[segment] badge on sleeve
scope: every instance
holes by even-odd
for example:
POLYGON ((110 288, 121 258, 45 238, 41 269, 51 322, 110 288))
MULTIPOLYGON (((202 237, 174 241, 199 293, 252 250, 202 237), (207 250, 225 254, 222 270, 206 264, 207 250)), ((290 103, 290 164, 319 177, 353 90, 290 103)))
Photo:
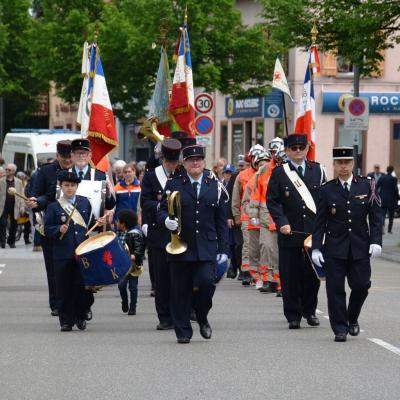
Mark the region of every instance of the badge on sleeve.
POLYGON ((62 214, 61 217, 61 222, 64 223, 68 220, 67 219, 66 215, 62 214))
POLYGON ((331 213, 333 215, 335 215, 337 210, 336 211, 335 204, 332 204, 331 213))
POLYGON ((162 192, 160 191, 158 191, 157 196, 157 200, 160 201, 162 200, 162 192))
POLYGON ((286 188, 285 186, 285 190, 284 195, 285 197, 289 197, 290 193, 287 186, 286 188))

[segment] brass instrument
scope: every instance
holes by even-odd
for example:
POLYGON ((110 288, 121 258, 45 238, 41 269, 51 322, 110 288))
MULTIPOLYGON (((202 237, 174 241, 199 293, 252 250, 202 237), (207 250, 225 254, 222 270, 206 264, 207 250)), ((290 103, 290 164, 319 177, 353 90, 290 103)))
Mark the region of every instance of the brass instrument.
POLYGON ((184 253, 187 249, 188 245, 181 239, 179 235, 181 232, 181 211, 180 192, 175 191, 168 195, 167 201, 168 205, 168 210, 169 218, 174 219, 177 215, 178 223, 178 229, 171 233, 171 242, 167 243, 166 250, 168 254, 178 255, 184 253), (175 213, 175 208, 174 203, 176 203, 176 216, 175 213))
POLYGON ((156 117, 151 117, 147 119, 146 119, 143 124, 139 131, 139 135, 143 136, 150 140, 156 144, 163 141, 164 140, 164 136, 160 134, 157 130, 157 126, 158 120, 156 117))

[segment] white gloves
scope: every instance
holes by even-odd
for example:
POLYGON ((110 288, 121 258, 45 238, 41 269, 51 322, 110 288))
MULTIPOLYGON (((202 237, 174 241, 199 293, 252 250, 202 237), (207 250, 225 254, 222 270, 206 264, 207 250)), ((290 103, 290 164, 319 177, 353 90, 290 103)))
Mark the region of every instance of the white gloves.
POLYGON ((312 251, 312 260, 314 264, 321 268, 323 267, 322 265, 325 261, 323 257, 323 255, 321 251, 316 249, 312 251))
POLYGON ((369 253, 371 258, 377 257, 381 255, 382 249, 383 248, 379 245, 377 244, 371 244, 369 248, 369 253))
POLYGON ((218 264, 221 264, 227 261, 227 257, 228 258, 226 254, 217 254, 217 256, 216 260, 218 264))
POLYGON ((166 228, 170 230, 170 231, 174 231, 178 229, 178 221, 175 219, 173 220, 168 217, 165 220, 165 224, 166 228))
POLYGON ((250 223, 253 225, 258 225, 260 222, 258 218, 254 218, 254 217, 250 219, 250 223))
POLYGON ((143 224, 141 228, 145 237, 147 237, 148 229, 148 224, 143 224))

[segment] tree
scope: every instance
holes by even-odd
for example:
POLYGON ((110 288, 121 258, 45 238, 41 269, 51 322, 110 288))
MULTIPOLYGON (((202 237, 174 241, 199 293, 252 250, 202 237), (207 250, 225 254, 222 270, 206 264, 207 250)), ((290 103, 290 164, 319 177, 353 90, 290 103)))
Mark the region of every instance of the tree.
POLYGON ((80 68, 82 45, 85 38, 93 39, 94 33, 98 29, 98 41, 108 86, 115 113, 121 118, 136 118, 144 115, 144 110, 151 95, 159 59, 159 51, 155 50, 152 45, 159 36, 160 20, 168 27, 167 40, 170 59, 179 35, 179 27, 184 19, 184 9, 187 4, 189 18, 188 23, 195 85, 203 87, 207 90, 219 90, 223 93, 239 96, 261 94, 269 90, 268 82, 271 78, 277 46, 273 45, 267 41, 263 26, 259 24, 249 28, 242 24, 240 12, 236 9, 234 0, 183 0, 169 1, 149 0, 115 0, 107 3, 102 0, 87 1, 41 0, 40 4, 41 16, 38 20, 38 31, 39 45, 45 55, 40 71, 40 75, 54 81, 60 96, 69 102, 75 102, 79 100, 82 79, 80 75, 80 68))
POLYGON ((287 49, 293 47, 308 47, 310 43, 310 31, 315 21, 319 33, 317 41, 322 51, 328 51, 340 55, 353 64, 359 66, 361 75, 368 75, 378 70, 379 62, 383 60, 383 51, 394 46, 400 40, 400 2, 396 0, 300 0, 296 1, 288 0, 258 0, 264 7, 263 16, 273 39, 281 42, 287 49))

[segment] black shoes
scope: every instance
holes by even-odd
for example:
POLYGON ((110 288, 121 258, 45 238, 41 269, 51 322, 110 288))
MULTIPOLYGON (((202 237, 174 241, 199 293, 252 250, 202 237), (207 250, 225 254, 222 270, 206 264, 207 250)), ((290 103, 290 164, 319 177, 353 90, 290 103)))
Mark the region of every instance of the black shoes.
POLYGON ((25 240, 25 245, 28 245, 33 243, 28 239, 29 240, 25 240))
POLYGON ((133 306, 131 305, 128 312, 128 315, 136 315, 136 306, 133 306))
POLYGON ((67 324, 63 324, 62 326, 61 324, 61 330, 60 328, 61 332, 73 331, 72 330, 72 326, 71 326, 67 324))
POLYGON ((212 335, 212 330, 210 325, 207 321, 207 323, 203 324, 200 325, 200 333, 202 337, 206 339, 210 339, 212 335))
POLYGON ((231 270, 233 269, 228 269, 227 274, 226 276, 228 277, 226 278, 235 279, 237 275, 237 271, 231 270))
POLYGON ((59 314, 58 310, 56 309, 52 309, 51 312, 51 316, 58 316, 59 314))
POLYGON ((197 322, 197 318, 196 313, 194 309, 191 310, 190 321, 195 322, 197 322))
POLYGON ((296 320, 294 321, 290 321, 289 324, 289 329, 300 329, 300 321, 296 320))
POLYGON ((244 280, 243 279, 243 273, 244 272, 240 271, 237 279, 240 281, 244 280))
POLYGON ((77 328, 80 330, 85 330, 86 328, 86 320, 78 320, 76 323, 77 328))
POLYGON ((164 322, 160 322, 157 326, 156 329, 159 330, 170 330, 174 328, 173 324, 171 323, 164 322))
POLYGON ((87 312, 86 310, 86 318, 85 316, 86 321, 90 321, 93 317, 93 315, 91 310, 90 308, 87 312))
POLYGON ((349 334, 352 336, 358 336, 360 332, 360 327, 358 323, 358 322, 354 323, 350 323, 349 326, 349 334))
POLYGON ((128 304, 128 302, 127 301, 123 301, 121 302, 122 306, 121 305, 122 311, 123 313, 127 313, 129 309, 128 304))
POLYGON ((9 243, 9 247, 12 248, 16 248, 16 247, 15 243, 9 243))
POLYGON ((275 282, 264 282, 263 287, 259 290, 261 294, 262 293, 277 293, 277 283, 275 282))
POLYGON ((0 247, 4 249, 6 247, 5 243, 0 243, 0 247))
POLYGON ((151 297, 155 297, 155 289, 151 289, 150 294, 151 297))
POLYGON ((177 343, 182 344, 186 344, 190 343, 190 338, 184 337, 180 338, 177 338, 177 343))
POLYGON ((320 322, 318 318, 314 315, 310 315, 310 316, 305 317, 309 326, 311 326, 315 327, 320 325, 320 322))
POLYGON ((346 342, 347 338, 347 334, 345 333, 337 333, 335 336, 334 341, 337 342, 346 342))

